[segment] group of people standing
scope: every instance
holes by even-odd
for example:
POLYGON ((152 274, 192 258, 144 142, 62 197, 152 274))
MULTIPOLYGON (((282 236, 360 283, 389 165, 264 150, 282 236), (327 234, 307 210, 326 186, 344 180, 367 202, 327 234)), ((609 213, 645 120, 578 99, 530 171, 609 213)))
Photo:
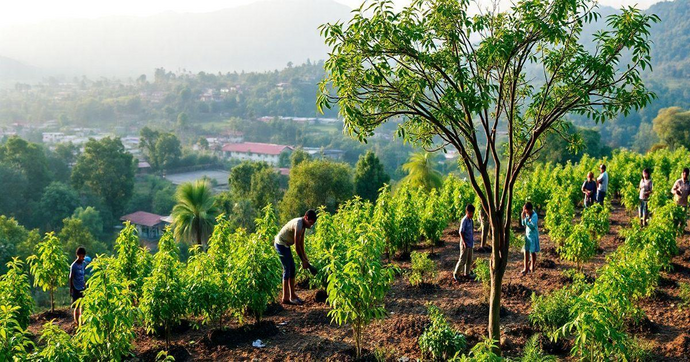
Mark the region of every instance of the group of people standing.
MULTIPOLYGON (((466 214, 461 221, 459 231, 460 239, 460 256, 453 273, 453 279, 459 283, 461 279, 472 280, 476 277, 471 271, 473 251, 474 229, 473 219, 475 208, 471 203, 466 206, 466 214)), ((520 224, 525 228, 524 245, 522 249, 523 255, 523 268, 519 274, 524 275, 535 271, 536 267, 537 254, 540 250, 538 224, 538 216, 531 202, 527 202, 523 207, 520 218, 520 224)), ((589 172, 581 188, 584 198, 583 203, 585 208, 590 207, 596 203, 603 204, 608 190, 609 178, 605 163, 599 166, 600 174, 595 180, 593 172, 589 172)), ((646 226, 649 219, 649 212, 648 203, 653 190, 650 170, 646 168, 642 172, 642 177, 639 184, 639 201, 638 212, 640 220, 642 226, 646 226)), ((690 192, 689 169, 684 168, 680 179, 675 182, 671 190, 675 203, 683 208, 685 217, 681 222, 683 224, 687 223, 688 207, 688 199, 690 192)), ((486 227, 485 223, 486 217, 483 212, 480 218, 482 222, 483 239, 486 227)))
POLYGON ((603 164, 599 166, 600 174, 595 181, 593 172, 589 172, 581 188, 584 195, 584 207, 592 206, 595 202, 601 204, 603 203, 608 189, 609 177, 606 171, 606 166, 603 164))

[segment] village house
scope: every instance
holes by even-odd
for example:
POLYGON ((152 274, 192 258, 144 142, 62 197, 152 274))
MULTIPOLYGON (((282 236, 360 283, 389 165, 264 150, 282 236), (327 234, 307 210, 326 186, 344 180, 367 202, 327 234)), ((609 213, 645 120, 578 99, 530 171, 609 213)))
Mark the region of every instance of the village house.
POLYGON ((223 156, 228 159, 236 159, 242 161, 251 161, 258 162, 263 161, 275 166, 279 164, 280 155, 283 153, 291 153, 293 149, 291 146, 272 144, 248 142, 244 142, 240 143, 233 143, 225 144, 222 149, 223 156))
POLYGON ((172 223, 170 216, 164 216, 142 211, 138 211, 131 214, 125 215, 120 218, 121 221, 128 221, 136 227, 140 239, 151 241, 157 241, 163 234, 166 226, 172 223))

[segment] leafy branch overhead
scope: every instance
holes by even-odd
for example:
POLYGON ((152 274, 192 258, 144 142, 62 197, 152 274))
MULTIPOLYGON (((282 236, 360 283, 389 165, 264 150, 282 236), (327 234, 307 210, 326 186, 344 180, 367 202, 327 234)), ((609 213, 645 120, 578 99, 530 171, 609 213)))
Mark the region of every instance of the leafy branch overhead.
POLYGON ((644 88, 639 72, 650 66, 649 26, 659 18, 630 7, 607 18, 608 30, 595 34, 592 52, 579 42, 584 25, 599 19, 595 2, 589 0, 519 1, 509 12, 469 15, 470 0, 417 0, 400 12, 393 11, 393 1, 381 0, 366 3, 354 12, 353 20, 322 25, 321 31, 332 51, 325 65, 329 75, 322 83, 318 103, 321 110, 337 102, 348 132, 362 140, 371 135, 376 127, 387 120, 400 117, 404 120, 399 132, 407 139, 431 148, 451 145, 458 149, 467 167, 479 170, 491 163, 501 167, 502 155, 496 143, 502 132, 508 132, 506 175, 513 181, 519 170, 542 145, 541 140, 555 126, 560 124, 567 113, 583 114, 599 122, 644 106, 655 96, 644 88), (528 68, 538 65, 542 70, 538 76, 528 75, 528 68))

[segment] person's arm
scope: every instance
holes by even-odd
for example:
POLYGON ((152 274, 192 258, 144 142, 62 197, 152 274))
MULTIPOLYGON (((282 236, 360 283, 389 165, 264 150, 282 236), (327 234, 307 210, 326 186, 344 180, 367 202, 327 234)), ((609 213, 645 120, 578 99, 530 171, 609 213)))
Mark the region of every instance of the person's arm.
POLYGON ((308 269, 310 265, 307 257, 305 252, 304 243, 304 236, 305 230, 303 227, 301 230, 295 229, 295 243, 296 251, 302 263, 302 267, 305 269, 308 269))
POLYGON ((523 221, 525 226, 531 229, 531 230, 535 230, 537 226, 535 220, 536 212, 533 211, 533 212, 532 216, 527 216, 523 221))
POLYGON ((582 184, 581 191, 586 195, 588 195, 588 191, 585 187, 587 183, 587 181, 586 181, 582 184))
POLYGON ((460 230, 460 235, 463 246, 463 247, 467 248, 468 245, 463 232, 467 227, 466 221, 464 220, 463 219, 460 230))
POLYGON ((69 282, 69 291, 70 295, 73 295, 74 290, 73 279, 74 274, 73 271, 73 265, 70 265, 69 282))
POLYGON ((675 195, 681 196, 680 187, 680 185, 678 181, 676 181, 673 186, 672 189, 672 193, 675 195))

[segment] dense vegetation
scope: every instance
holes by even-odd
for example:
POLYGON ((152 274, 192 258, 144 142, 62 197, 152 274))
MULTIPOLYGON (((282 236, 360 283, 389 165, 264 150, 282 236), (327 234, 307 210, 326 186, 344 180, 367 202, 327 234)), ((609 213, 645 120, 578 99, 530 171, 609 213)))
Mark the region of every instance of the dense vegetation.
MULTIPOLYGON (((64 273, 69 269, 57 236, 48 233, 30 259, 30 271, 19 258, 8 264, 9 271, 0 278, 0 322, 8 335, 7 343, 0 344, 0 355, 29 356, 77 356, 94 360, 119 360, 130 354, 136 328, 144 328, 168 340, 171 330, 183 317, 214 328, 221 328, 231 318, 241 323, 260 320, 267 307, 278 295, 280 284, 280 266, 270 244, 279 224, 273 206, 269 204, 260 213, 255 233, 233 228, 228 218, 219 217, 208 242, 208 249, 193 248, 187 261, 181 260, 179 248, 171 230, 163 236, 154 255, 140 246, 134 226, 126 225, 119 235, 114 256, 100 255, 89 267, 91 275, 84 298, 79 302, 83 309, 82 324, 72 338, 48 322, 44 327, 38 345, 34 346, 25 329, 34 306, 30 296, 30 278, 47 291, 66 283, 64 273)), ((333 323, 351 326, 358 354, 367 342, 365 328, 371 321, 386 317, 384 299, 398 268, 386 262, 386 254, 404 253, 426 238, 431 243, 439 242, 424 227, 425 214, 448 215, 435 229, 442 230, 463 215, 463 205, 475 201, 467 183, 449 175, 437 190, 426 191, 403 183, 392 192, 389 186, 382 187, 375 204, 357 197, 345 202, 332 213, 321 207, 315 231, 307 236, 307 253, 318 272, 311 285, 327 290, 333 323)), ((633 221, 630 228, 623 232, 626 241, 608 260, 593 284, 576 271, 572 273, 573 284, 545 296, 533 297, 533 311, 529 318, 548 338, 572 340, 573 356, 593 360, 636 358, 641 350, 625 331, 623 323, 639 321, 643 316, 635 301, 653 292, 661 270, 669 266, 670 258, 678 251, 674 241, 680 230, 676 225, 681 213, 668 196, 659 196, 650 205, 653 216, 648 228, 642 229, 633 221)), ((521 188, 528 188, 545 199, 534 202, 544 206, 550 221, 559 210, 550 205, 579 202, 579 179, 601 161, 586 157, 582 163, 571 165, 540 165, 525 175, 521 188), (552 182, 529 186, 529 180, 547 174, 552 182)), ((682 148, 674 152, 662 150, 644 156, 629 152, 617 152, 607 163, 612 176, 611 189, 620 194, 637 175, 626 171, 643 166, 651 168, 656 181, 663 183, 677 175, 690 153, 682 148)), ((452 329, 438 309, 431 306, 429 311, 432 322, 420 339, 420 346, 431 359, 475 360, 480 357, 499 358, 490 351, 491 342, 480 343, 470 350, 463 335, 452 329)), ((586 255, 568 246, 570 237, 577 234, 594 241, 609 230, 607 205, 585 209, 579 224, 557 216, 573 229, 568 237, 555 240, 563 248, 562 259, 586 263, 586 255)), ((410 284, 433 283, 436 271, 427 254, 413 252, 410 284)), ((488 263, 478 261, 475 269, 478 279, 488 287, 488 263)), ((544 357, 538 346, 530 346, 524 352, 544 357)), ((299 279, 306 278, 306 271, 300 271, 299 279)), ((578 247, 588 244, 573 242, 578 247)))

